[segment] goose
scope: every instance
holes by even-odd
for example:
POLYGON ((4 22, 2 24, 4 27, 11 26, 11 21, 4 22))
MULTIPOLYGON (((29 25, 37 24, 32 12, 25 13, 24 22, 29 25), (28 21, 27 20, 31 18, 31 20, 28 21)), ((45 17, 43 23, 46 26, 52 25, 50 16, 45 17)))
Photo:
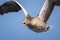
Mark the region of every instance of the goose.
POLYGON ((45 1, 41 10, 37 16, 33 17, 31 17, 31 16, 27 10, 16 0, 11 0, 13 1, 6 2, 2 5, 0 7, 0 14, 2 15, 9 12, 18 12, 19 10, 23 10, 24 13, 26 17, 23 21, 23 25, 27 26, 29 29, 37 33, 41 32, 45 32, 51 29, 51 26, 46 25, 48 18, 49 18, 54 7, 54 3, 53 0, 45 0, 45 1), (9 8, 9 9, 8 10, 8 8, 9 8))

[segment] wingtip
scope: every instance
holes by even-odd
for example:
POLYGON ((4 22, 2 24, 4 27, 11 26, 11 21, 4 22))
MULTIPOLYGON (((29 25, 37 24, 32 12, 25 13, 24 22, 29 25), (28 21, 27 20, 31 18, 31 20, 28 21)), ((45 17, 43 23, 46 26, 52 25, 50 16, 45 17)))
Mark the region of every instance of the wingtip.
POLYGON ((5 14, 1 11, 4 11, 1 9, 1 5, 0 7, 0 15, 1 15, 5 14))

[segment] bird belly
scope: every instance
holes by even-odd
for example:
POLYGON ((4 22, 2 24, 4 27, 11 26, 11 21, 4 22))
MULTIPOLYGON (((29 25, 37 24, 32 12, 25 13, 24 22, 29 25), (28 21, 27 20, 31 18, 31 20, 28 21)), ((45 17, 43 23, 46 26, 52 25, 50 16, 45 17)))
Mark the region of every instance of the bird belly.
POLYGON ((44 32, 42 31, 46 28, 45 27, 41 26, 32 25, 28 25, 28 28, 33 31, 36 32, 44 32))
POLYGON ((27 25, 29 29, 33 30, 35 32, 43 32, 44 28, 45 30, 46 24, 41 20, 39 19, 41 18, 36 17, 31 20, 31 24, 29 24, 27 25))

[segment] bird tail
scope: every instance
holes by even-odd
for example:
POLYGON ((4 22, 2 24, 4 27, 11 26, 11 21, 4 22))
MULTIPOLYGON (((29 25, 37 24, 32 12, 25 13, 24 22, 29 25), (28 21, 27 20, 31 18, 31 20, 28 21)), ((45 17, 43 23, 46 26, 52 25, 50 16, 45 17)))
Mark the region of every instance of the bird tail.
POLYGON ((45 31, 51 30, 53 27, 54 26, 46 26, 45 31))

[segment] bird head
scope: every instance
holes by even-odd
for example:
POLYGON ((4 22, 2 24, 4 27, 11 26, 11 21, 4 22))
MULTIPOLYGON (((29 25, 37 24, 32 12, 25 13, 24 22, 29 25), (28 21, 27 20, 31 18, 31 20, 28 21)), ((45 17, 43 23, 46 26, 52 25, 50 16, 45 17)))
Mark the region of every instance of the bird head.
POLYGON ((28 19, 24 19, 23 24, 26 25, 30 24, 30 20, 28 19))

